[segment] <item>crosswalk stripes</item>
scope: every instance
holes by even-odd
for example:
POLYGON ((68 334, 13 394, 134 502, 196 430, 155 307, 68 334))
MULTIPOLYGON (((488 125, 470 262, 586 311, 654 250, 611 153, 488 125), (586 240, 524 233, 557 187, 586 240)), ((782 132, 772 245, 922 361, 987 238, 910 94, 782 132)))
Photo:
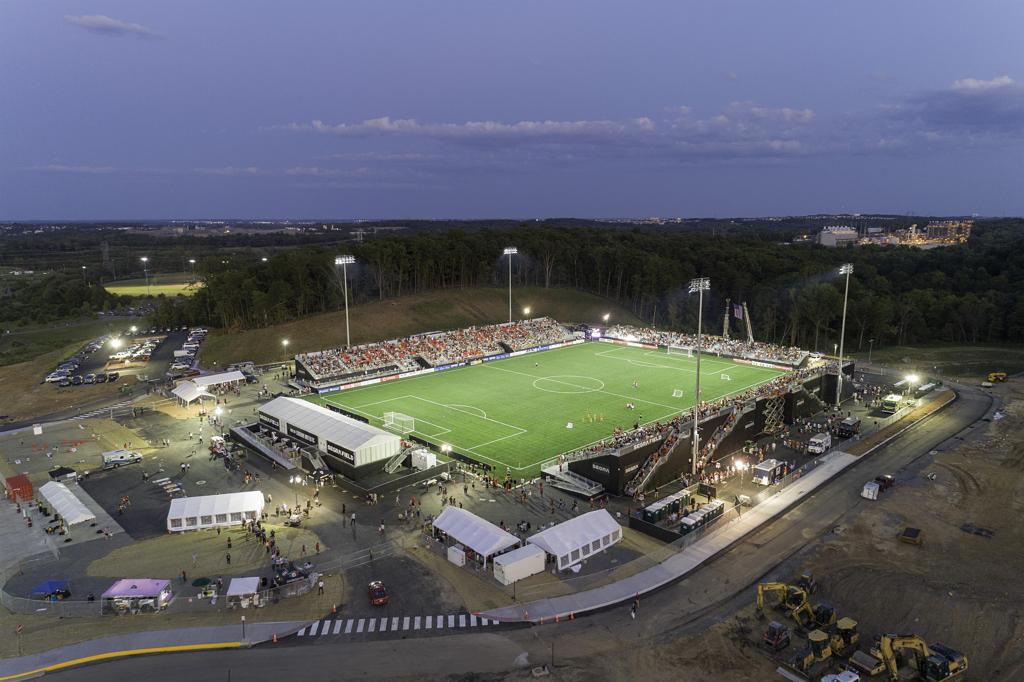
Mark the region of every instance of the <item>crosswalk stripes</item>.
POLYGON ((317 621, 297 632, 297 636, 302 637, 380 633, 395 633, 403 631, 431 631, 467 629, 498 625, 497 621, 478 616, 474 614, 460 613, 419 616, 408 616, 348 618, 328 618, 317 621))

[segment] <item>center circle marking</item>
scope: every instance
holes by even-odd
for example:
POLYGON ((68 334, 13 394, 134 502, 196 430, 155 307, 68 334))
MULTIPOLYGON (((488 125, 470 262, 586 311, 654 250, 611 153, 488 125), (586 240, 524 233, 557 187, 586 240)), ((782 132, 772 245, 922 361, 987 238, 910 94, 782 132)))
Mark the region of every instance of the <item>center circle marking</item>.
POLYGON ((602 391, 605 387, 605 382, 592 377, 576 375, 555 375, 551 376, 538 378, 533 381, 533 387, 543 391, 560 394, 581 394, 602 391))

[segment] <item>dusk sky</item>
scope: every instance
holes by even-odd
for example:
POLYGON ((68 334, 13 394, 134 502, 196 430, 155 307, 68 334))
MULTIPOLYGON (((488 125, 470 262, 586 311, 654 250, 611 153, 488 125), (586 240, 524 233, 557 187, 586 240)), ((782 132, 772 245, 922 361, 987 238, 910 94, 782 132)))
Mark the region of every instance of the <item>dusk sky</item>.
POLYGON ((1024 215, 1024 2, 1017 0, 839 2, 740 0, 601 2, 596 0, 295 2, 180 0, 174 2, 5 0, 0 9, 0 219, 292 218, 742 216, 841 212, 1024 215))

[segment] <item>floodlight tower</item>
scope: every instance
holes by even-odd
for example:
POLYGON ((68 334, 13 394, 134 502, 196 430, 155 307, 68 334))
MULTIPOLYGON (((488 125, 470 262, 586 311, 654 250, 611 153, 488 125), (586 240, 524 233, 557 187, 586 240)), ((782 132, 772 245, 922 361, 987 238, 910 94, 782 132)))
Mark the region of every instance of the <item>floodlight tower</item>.
POLYGON ((845 328, 850 276, 853 271, 854 267, 852 263, 844 263, 839 270, 839 274, 845 275, 845 285, 841 331, 839 342, 838 360, 839 364, 835 404, 838 408, 841 400, 841 396, 843 372, 843 359, 845 332, 845 328))
POLYGON ((341 266, 343 270, 343 283, 346 329, 346 348, 350 346, 350 334, 349 317, 347 287, 347 265, 356 263, 354 256, 348 255, 341 255, 335 257, 334 263, 336 267, 341 266))
POLYGON ((691 475, 697 474, 697 460, 699 452, 699 433, 698 429, 700 398, 700 374, 701 352, 703 292, 710 289, 710 278, 697 278, 690 281, 689 286, 689 294, 697 293, 699 298, 698 313, 696 371, 695 401, 693 411, 692 440, 691 467, 691 475))
POLYGON ((151 291, 149 283, 148 272, 148 257, 144 256, 140 258, 143 265, 147 289, 147 295, 151 295, 151 291))
POLYGON ((518 253, 517 247, 505 247, 502 254, 508 257, 508 298, 509 318, 509 322, 512 323, 512 257, 518 253))

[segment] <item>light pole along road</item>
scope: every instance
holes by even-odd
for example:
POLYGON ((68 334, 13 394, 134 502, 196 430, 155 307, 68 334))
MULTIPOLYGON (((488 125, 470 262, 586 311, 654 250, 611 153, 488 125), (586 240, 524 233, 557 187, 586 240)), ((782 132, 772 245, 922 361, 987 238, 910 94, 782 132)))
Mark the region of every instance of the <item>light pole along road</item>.
POLYGON ((943 449, 984 416, 993 403, 990 396, 971 390, 962 392, 955 402, 924 420, 825 484, 821 490, 727 549, 708 566, 659 591, 658 599, 641 599, 640 614, 635 621, 628 617, 628 604, 562 623, 449 636, 350 642, 341 648, 333 636, 311 645, 292 638, 277 644, 263 644, 249 650, 170 654, 157 666, 150 657, 124 659, 46 675, 56 681, 97 682, 145 677, 150 682, 224 680, 229 669, 237 679, 295 679, 299 670, 301 679, 313 682, 337 680, 337 665, 344 663, 347 676, 375 679, 415 675, 419 679, 433 679, 467 673, 511 672, 517 669, 524 653, 530 665, 548 664, 552 645, 557 636, 559 651, 569 652, 556 663, 574 670, 590 666, 595 674, 601 669, 602 657, 631 657, 648 647, 662 645, 682 636, 696 635, 753 601, 752 585, 771 576, 772 570, 824 536, 848 514, 857 514, 862 483, 880 474, 897 472, 933 449, 943 449))

